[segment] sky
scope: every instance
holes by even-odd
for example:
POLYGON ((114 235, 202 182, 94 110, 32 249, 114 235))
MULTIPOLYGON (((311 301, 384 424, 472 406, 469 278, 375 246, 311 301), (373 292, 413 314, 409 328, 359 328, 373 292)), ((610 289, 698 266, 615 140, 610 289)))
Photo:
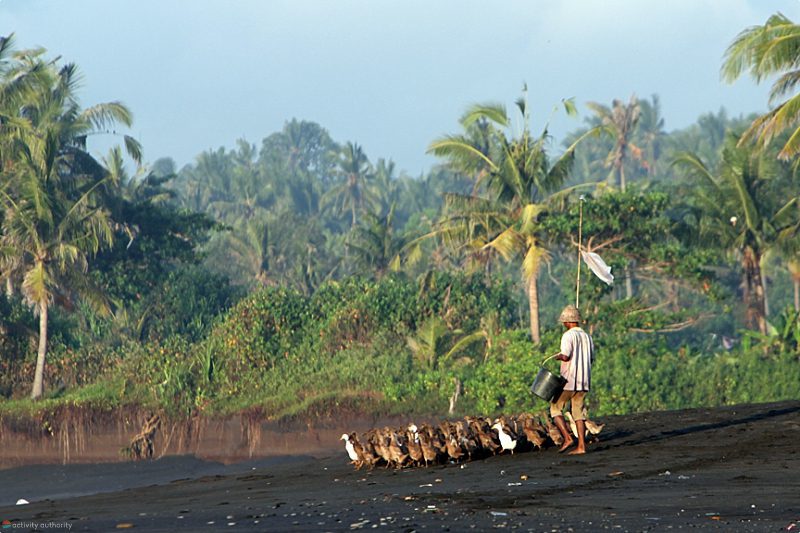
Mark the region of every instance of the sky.
MULTIPOLYGON (((659 95, 667 132, 688 126, 702 114, 725 108, 731 116, 767 110, 768 83, 756 84, 746 76, 729 85, 718 75, 725 50, 738 33, 780 11, 794 21, 800 20, 800 0, 497 0, 123 0, 0 0, 0 35, 15 34, 17 49, 45 47, 49 56, 77 64, 84 78, 79 94, 83 106, 120 100, 134 112, 134 125, 129 132, 143 144, 146 162, 169 156, 181 167, 206 150, 233 149, 240 138, 256 145, 293 118, 318 122, 339 142, 354 141, 363 147, 370 160, 391 159, 410 176, 420 176, 438 161, 425 150, 434 138, 459 131, 458 118, 471 103, 499 102, 510 108, 527 84, 533 132, 548 127, 556 149, 567 133, 580 127, 590 112, 585 104, 590 101, 611 105, 612 100, 659 95), (555 108, 566 98, 574 98, 582 117, 569 117, 555 108)), ((89 149, 102 156, 117 137, 91 139, 89 149)))

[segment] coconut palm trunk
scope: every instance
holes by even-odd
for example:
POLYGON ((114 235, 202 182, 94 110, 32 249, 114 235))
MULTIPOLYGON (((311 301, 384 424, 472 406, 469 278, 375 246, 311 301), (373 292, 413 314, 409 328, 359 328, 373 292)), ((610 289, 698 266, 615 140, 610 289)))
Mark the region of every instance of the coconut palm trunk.
POLYGON ((795 311, 800 311, 800 279, 797 277, 793 277, 794 301, 794 307, 795 311))
POLYGON ((37 399, 41 397, 43 393, 43 377, 47 348, 48 316, 48 305, 46 300, 42 300, 39 304, 39 309, 40 313, 39 320, 39 334, 37 360, 32 390, 31 395, 31 399, 37 399))
POLYGON ((527 285, 529 304, 531 337, 533 342, 540 343, 539 303, 537 276, 536 272, 527 279, 527 285))
POLYGON ((794 301, 794 307, 795 311, 800 311, 800 258, 795 257, 795 253, 792 249, 791 255, 787 262, 787 268, 790 274, 792 280, 794 301))
POLYGON ((625 279, 625 294, 627 299, 633 298, 633 282, 632 278, 633 274, 633 271, 630 265, 631 264, 627 264, 624 269, 625 279))
POLYGON ((742 264, 744 275, 743 285, 745 308, 745 321, 748 327, 756 328, 763 334, 767 334, 766 316, 764 287, 760 265, 761 261, 761 254, 749 246, 744 249, 742 264))

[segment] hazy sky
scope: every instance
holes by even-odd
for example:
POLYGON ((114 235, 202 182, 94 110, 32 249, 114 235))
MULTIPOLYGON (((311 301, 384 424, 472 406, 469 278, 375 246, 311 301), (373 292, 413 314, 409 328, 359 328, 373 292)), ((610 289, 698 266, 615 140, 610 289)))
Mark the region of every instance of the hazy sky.
MULTIPOLYGON (((732 116, 766 109, 768 88, 744 78, 731 85, 720 82, 719 71, 724 50, 739 32, 778 11, 800 21, 800 0, 586 0, 476 1, 454 0, 261 0, 0 0, 0 34, 16 33, 17 48, 43 47, 80 67, 85 80, 80 95, 83 106, 119 99, 134 111, 133 133, 143 144, 148 162, 169 155, 182 167, 206 149, 233 148, 240 137, 257 145, 293 117, 318 122, 339 142, 354 141, 362 145, 372 161, 385 156, 412 175, 418 175, 437 161, 424 153, 432 138, 458 130, 458 118, 470 103, 495 101, 511 106, 527 82, 535 132, 549 120, 556 142, 583 121, 550 112, 564 98, 574 97, 580 111, 587 114, 586 101, 610 104, 612 99, 659 94, 667 131, 689 125, 701 114, 724 106, 732 116)), ((105 151, 102 141, 89 148, 105 151)))

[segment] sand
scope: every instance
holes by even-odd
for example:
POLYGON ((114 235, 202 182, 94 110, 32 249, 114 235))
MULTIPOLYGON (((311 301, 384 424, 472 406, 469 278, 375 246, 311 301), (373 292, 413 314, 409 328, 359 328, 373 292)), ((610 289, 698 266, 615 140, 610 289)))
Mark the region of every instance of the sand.
POLYGON ((332 442, 329 455, 272 458, 229 466, 188 457, 168 457, 152 462, 59 466, 29 466, 0 471, 0 522, 15 531, 110 531, 129 528, 138 531, 347 531, 366 528, 388 531, 482 531, 492 529, 514 529, 528 531, 657 531, 695 528, 723 531, 800 531, 800 400, 778 403, 647 413, 598 419, 606 424, 599 443, 592 444, 585 456, 566 456, 550 449, 427 468, 356 470, 349 464, 341 442, 332 442), (29 499, 29 505, 14 506, 17 497, 29 499))

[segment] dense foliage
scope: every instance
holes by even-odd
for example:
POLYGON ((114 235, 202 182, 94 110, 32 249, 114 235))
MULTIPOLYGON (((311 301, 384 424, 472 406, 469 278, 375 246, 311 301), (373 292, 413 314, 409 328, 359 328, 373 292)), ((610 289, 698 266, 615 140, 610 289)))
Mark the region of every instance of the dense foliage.
MULTIPOLYGON (((723 110, 703 115, 690 128, 666 133, 658 97, 587 104, 593 114, 558 148, 545 131, 532 135, 528 103, 521 97, 513 114, 494 102, 468 107, 456 133, 433 140, 430 149, 442 162, 418 178, 403 174, 389 158, 372 161, 357 142, 338 142, 318 123, 292 119, 257 145, 238 140, 235 149, 207 150, 181 170, 168 157, 145 166, 136 140, 122 136, 128 160, 117 147, 98 162, 87 149, 92 134, 131 124, 131 112, 118 101, 81 108, 76 95, 76 66, 45 59, 43 51, 14 51, 12 38, 0 38, 0 270, 5 286, 0 311, 0 411, 36 408, 21 398, 29 394, 42 404, 89 403, 108 408, 129 404, 152 407, 174 417, 245 412, 268 417, 319 416, 344 410, 373 413, 488 413, 545 408, 528 390, 542 360, 557 350, 561 331, 555 320, 561 308, 576 299, 577 242, 609 263, 617 281, 609 287, 582 267, 580 306, 598 349, 589 409, 598 414, 794 398, 800 378, 800 211, 795 162, 782 162, 772 144, 750 145, 752 117, 730 119, 723 110)), ((747 45, 744 33, 728 54, 731 62, 747 45)), ((574 102, 563 102, 568 115, 575 112, 574 102)))

